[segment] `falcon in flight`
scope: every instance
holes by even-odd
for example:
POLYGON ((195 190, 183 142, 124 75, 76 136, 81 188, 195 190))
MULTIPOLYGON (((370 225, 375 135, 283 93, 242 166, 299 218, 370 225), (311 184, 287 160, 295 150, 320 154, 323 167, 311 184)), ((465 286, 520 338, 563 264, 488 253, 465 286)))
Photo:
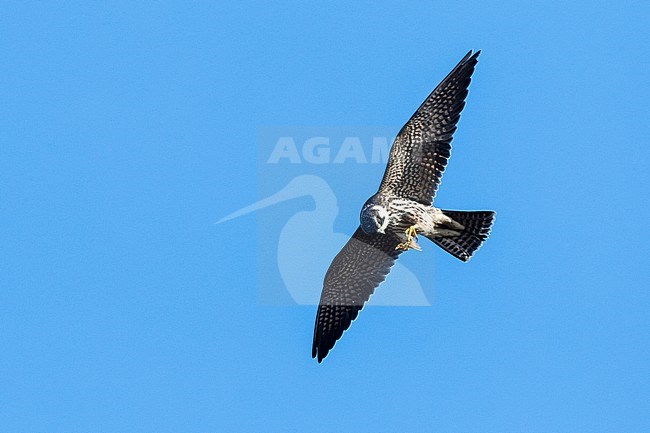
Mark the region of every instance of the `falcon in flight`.
POLYGON ((458 259, 466 262, 488 236, 495 214, 491 211, 450 211, 433 207, 433 200, 450 154, 452 137, 464 106, 469 86, 479 53, 470 51, 431 93, 399 132, 392 146, 385 172, 377 193, 368 199, 361 209, 360 226, 332 262, 324 278, 324 284, 316 317, 311 355, 320 363, 356 317, 377 286, 383 281, 400 254, 410 249, 421 250, 417 242, 418 235, 424 236, 458 259))

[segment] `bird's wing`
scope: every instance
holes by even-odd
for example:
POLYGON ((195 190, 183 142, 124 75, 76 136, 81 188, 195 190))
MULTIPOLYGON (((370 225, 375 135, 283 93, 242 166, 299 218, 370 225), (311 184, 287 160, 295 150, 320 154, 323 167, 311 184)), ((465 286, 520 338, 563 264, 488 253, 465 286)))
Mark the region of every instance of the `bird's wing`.
POLYGON ((392 146, 386 170, 379 189, 380 193, 387 193, 414 200, 426 205, 431 205, 450 154, 452 137, 464 106, 470 81, 480 50, 473 54, 471 50, 433 91, 399 132, 392 146))
POLYGON ((312 357, 316 357, 320 363, 356 317, 376 288, 385 278, 402 250, 396 248, 399 242, 396 237, 386 234, 367 234, 359 227, 351 238, 333 260, 325 276, 324 284, 316 317, 312 350, 312 357))

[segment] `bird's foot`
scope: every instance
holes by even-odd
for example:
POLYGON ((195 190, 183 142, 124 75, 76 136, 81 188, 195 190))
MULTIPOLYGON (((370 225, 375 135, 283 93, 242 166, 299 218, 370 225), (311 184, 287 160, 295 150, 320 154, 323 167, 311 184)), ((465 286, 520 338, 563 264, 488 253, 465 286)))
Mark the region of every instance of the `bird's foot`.
POLYGON ((395 248, 397 250, 402 250, 407 251, 409 248, 410 243, 408 242, 401 242, 403 243, 399 243, 395 248))
POLYGON ((413 250, 421 251, 421 247, 419 245, 415 240, 415 238, 413 238, 409 240, 398 244, 395 249, 397 250, 401 250, 406 251, 410 249, 415 249, 413 250))
POLYGON ((414 249, 418 251, 422 251, 420 247, 417 243, 417 232, 414 226, 410 226, 405 230, 406 240, 400 243, 396 246, 396 249, 400 249, 406 251, 410 249, 414 249))
POLYGON ((416 238, 417 240, 417 232, 415 228, 415 226, 409 226, 405 231, 406 236, 407 234, 407 240, 411 240, 411 238, 416 238))

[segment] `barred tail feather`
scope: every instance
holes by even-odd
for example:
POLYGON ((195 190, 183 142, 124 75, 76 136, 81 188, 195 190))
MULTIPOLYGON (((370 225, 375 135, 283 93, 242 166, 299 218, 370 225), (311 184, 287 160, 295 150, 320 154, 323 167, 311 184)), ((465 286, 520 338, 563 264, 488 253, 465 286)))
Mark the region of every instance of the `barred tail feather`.
POLYGON ((490 229, 495 219, 495 212, 489 211, 460 211, 442 210, 444 214, 448 216, 465 227, 459 236, 447 237, 438 237, 432 236, 428 238, 446 251, 466 263, 473 254, 489 236, 490 229))

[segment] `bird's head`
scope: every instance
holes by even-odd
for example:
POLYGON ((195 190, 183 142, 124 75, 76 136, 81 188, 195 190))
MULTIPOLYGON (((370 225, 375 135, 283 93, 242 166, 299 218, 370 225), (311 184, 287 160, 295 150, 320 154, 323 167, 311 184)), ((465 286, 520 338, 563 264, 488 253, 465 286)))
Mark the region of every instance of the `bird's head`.
POLYGON ((380 233, 384 234, 389 222, 389 214, 386 208, 380 205, 370 203, 365 205, 362 210, 360 218, 363 231, 368 234, 380 233))

